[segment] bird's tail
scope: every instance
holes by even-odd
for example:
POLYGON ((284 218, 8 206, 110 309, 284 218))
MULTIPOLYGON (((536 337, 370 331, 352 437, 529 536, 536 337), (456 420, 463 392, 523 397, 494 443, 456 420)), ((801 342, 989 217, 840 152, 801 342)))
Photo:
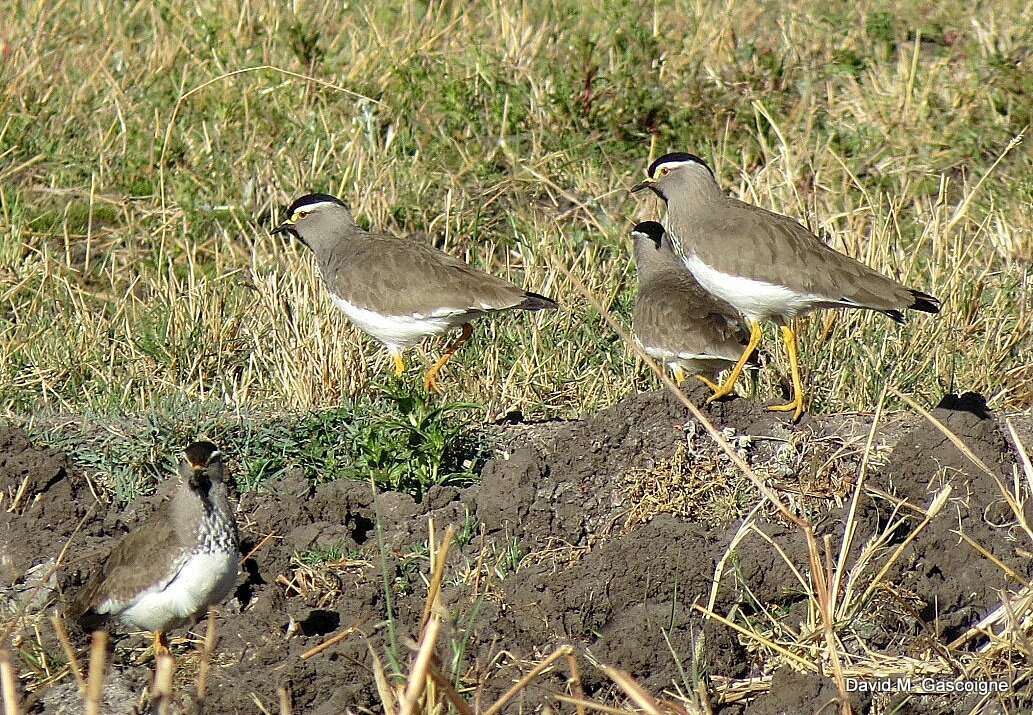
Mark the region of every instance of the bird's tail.
POLYGON ((911 309, 931 313, 938 313, 940 310, 940 300, 933 296, 923 292, 915 290, 908 290, 914 298, 914 302, 908 307, 911 309))
POLYGON ((523 301, 517 307, 524 310, 532 311, 557 309, 559 307, 557 302, 543 295, 531 292, 527 292, 523 301))

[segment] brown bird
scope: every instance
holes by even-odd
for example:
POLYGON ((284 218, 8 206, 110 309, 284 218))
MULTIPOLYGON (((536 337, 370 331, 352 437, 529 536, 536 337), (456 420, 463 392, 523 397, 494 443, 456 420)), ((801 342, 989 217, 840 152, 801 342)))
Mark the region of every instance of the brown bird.
POLYGON ((636 342, 649 355, 671 369, 678 383, 682 382, 686 374, 694 376, 715 391, 719 388, 709 378, 735 364, 748 341, 741 315, 730 305, 706 292, 684 267, 662 225, 652 220, 637 224, 631 231, 639 284, 633 315, 633 328, 636 342))
POLYGON ((820 308, 860 308, 881 312, 898 322, 903 322, 903 309, 937 313, 941 302, 929 294, 909 288, 832 249, 799 223, 785 216, 725 196, 707 164, 694 154, 670 153, 655 160, 648 169, 648 179, 631 188, 632 193, 649 188, 665 202, 667 209, 667 230, 678 247, 687 270, 710 293, 735 307, 750 321, 750 339, 727 379, 709 399, 714 400, 731 393, 747 359, 761 342, 761 320, 771 320, 780 325, 791 368, 794 392, 791 403, 770 407, 774 410, 792 412, 795 421, 803 411, 804 391, 799 368, 795 333, 787 321, 797 316, 820 308))
POLYGON ((73 600, 68 615, 87 629, 102 627, 112 620, 153 632, 155 653, 168 652, 167 630, 198 621, 206 613, 209 606, 221 602, 234 587, 238 571, 239 553, 236 526, 223 479, 222 455, 215 445, 208 442, 195 442, 186 448, 178 473, 179 482, 173 495, 115 546, 94 575, 73 600))
POLYGON ((356 327, 380 341, 388 350, 399 376, 405 371, 404 350, 427 336, 439 335, 460 327, 462 331, 425 375, 424 383, 427 390, 437 390, 436 375, 472 333, 472 322, 482 316, 514 309, 534 311, 558 307, 552 299, 523 289, 474 268, 460 260, 425 244, 363 230, 355 223, 348 207, 339 198, 326 194, 310 194, 299 198, 287 209, 287 218, 271 232, 292 234, 312 251, 331 299, 356 327))

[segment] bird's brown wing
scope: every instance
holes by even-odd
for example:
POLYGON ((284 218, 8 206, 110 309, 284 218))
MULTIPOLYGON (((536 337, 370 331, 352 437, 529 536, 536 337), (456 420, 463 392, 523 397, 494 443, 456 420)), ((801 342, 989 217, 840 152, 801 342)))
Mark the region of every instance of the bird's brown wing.
POLYGON ((118 612, 130 604, 137 596, 152 588, 162 588, 174 578, 178 570, 178 562, 184 548, 166 511, 160 508, 118 543, 100 565, 89 582, 77 594, 68 611, 70 617, 79 621, 98 615, 97 609, 110 605, 101 615, 118 612))
POLYGON ((381 235, 365 234, 349 239, 347 246, 328 259, 321 270, 331 292, 360 307, 388 315, 424 315, 491 311, 522 307, 529 296, 528 292, 508 282, 473 268, 464 262, 432 247, 418 242, 381 235))
POLYGON ((739 358, 746 343, 740 319, 733 307, 709 295, 685 270, 670 270, 658 275, 640 287, 633 316, 634 332, 644 346, 656 348, 686 357, 693 356, 719 358, 735 362, 739 358))
MULTIPOLYGON (((877 272, 856 260, 829 247, 803 226, 790 218, 734 199, 728 199, 722 208, 700 218, 685 222, 688 233, 694 237, 693 248, 704 263, 722 272, 785 286, 797 292, 815 295, 833 304, 843 304, 882 310, 892 310, 910 307, 916 296, 900 283, 877 272)), ((675 226, 676 236, 683 229, 675 226)))

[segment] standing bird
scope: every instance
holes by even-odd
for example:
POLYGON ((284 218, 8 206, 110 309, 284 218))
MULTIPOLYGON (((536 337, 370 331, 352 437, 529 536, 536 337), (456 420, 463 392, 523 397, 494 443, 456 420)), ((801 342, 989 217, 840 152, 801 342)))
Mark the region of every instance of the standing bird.
POLYGON ((772 320, 780 325, 791 367, 794 397, 789 404, 771 406, 771 410, 792 412, 794 422, 803 413, 804 393, 798 362, 796 336, 787 320, 820 308, 862 308, 881 312, 902 323, 905 308, 937 314, 941 301, 930 295, 904 286, 849 257, 833 250, 795 220, 724 195, 711 169, 700 157, 685 153, 670 153, 655 160, 648 169, 648 179, 632 187, 632 193, 648 188, 665 202, 667 209, 667 230, 679 247, 685 267, 708 292, 734 306, 750 321, 750 340, 725 382, 709 397, 710 402, 731 393, 747 359, 761 342, 760 320, 772 320))
POLYGON ((558 308, 556 303, 547 297, 518 288, 508 282, 475 269, 464 262, 425 244, 364 230, 357 226, 347 206, 339 198, 326 194, 310 194, 295 200, 287 210, 287 218, 271 232, 292 234, 312 251, 331 299, 359 329, 373 336, 387 347, 399 376, 406 370, 402 351, 427 336, 440 335, 458 327, 463 330, 425 375, 424 383, 427 390, 437 391, 436 374, 472 334, 472 322, 483 315, 514 309, 533 311, 558 308))
POLYGON ((221 602, 233 588, 238 572, 239 552, 236 526, 223 479, 223 463, 220 451, 210 442, 195 442, 186 448, 178 472, 179 482, 173 495, 116 545, 90 580, 75 597, 67 614, 87 630, 102 627, 113 618, 129 626, 154 632, 154 654, 169 652, 166 631, 199 620, 211 605, 221 602))
POLYGON ((671 369, 678 383, 682 382, 686 374, 694 376, 716 392, 719 388, 707 378, 735 364, 747 344, 747 334, 741 316, 730 304, 707 293, 685 269, 662 225, 652 220, 636 224, 631 232, 639 283, 633 317, 633 328, 636 342, 649 355, 671 369))

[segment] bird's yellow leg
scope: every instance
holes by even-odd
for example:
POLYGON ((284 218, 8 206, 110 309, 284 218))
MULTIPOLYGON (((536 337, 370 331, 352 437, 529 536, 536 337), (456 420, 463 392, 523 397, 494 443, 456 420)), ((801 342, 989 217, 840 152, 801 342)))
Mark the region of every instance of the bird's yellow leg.
POLYGON ((464 323, 462 327, 462 332, 446 349, 442 355, 427 372, 424 379, 424 386, 429 391, 440 392, 436 382, 436 377, 441 368, 449 361, 452 356, 472 335, 473 329, 471 323, 464 323))
POLYGON ((165 655, 170 654, 170 649, 168 640, 166 634, 162 631, 155 631, 153 634, 153 644, 154 654, 156 658, 160 655, 165 655))
POLYGON ((760 344, 762 336, 762 329, 758 321, 750 321, 750 338, 746 347, 726 379, 707 400, 708 403, 733 393, 735 385, 742 372, 744 367, 750 356, 760 344))
POLYGON ((695 377, 709 388, 716 393, 720 389, 719 386, 707 378, 700 374, 696 374, 695 377))
POLYGON ((768 410, 777 411, 793 412, 792 421, 798 421, 804 409, 804 389, 800 373, 798 358, 796 335, 790 326, 784 325, 781 329, 790 363, 793 386, 793 400, 787 404, 770 406, 768 410))
POLYGON ((685 378, 685 374, 683 369, 680 365, 675 365, 673 369, 673 375, 675 382, 679 385, 683 382, 685 378))
POLYGON ((394 365, 396 377, 404 374, 406 368, 404 359, 403 358, 401 352, 392 352, 391 355, 394 365))

